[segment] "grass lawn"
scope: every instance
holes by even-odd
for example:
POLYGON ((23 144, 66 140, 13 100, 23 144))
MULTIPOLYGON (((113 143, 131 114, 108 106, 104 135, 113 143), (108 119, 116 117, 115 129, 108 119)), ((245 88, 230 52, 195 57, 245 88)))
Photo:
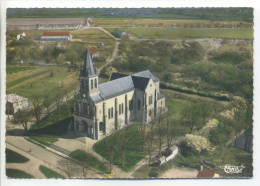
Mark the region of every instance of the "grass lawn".
POLYGON ((77 151, 73 151, 69 156, 72 158, 81 162, 87 166, 89 166, 103 173, 109 174, 110 172, 110 170, 101 162, 93 156, 90 154, 81 150, 75 150, 77 151))
POLYGON ((64 96, 73 90, 75 90, 79 85, 77 72, 71 71, 69 73, 67 67, 57 66, 40 66, 34 70, 30 70, 30 74, 26 73, 19 73, 7 74, 7 94, 14 93, 21 96, 28 98, 39 97, 44 97, 48 96, 49 103, 53 103, 59 96, 59 98, 64 96), (53 72, 53 77, 50 76, 51 71, 53 72), (18 79, 12 78, 19 75, 18 79), (34 71, 38 71, 35 75, 34 71), (14 79, 11 81, 8 79, 14 79))
POLYGON ((65 177, 50 169, 44 166, 40 165, 39 169, 46 177, 47 178, 65 178, 65 177))
MULTIPOLYGON (((140 124, 132 124, 126 128, 126 135, 129 139, 129 140, 126 146, 125 155, 125 165, 126 166, 122 167, 122 163, 119 152, 115 149, 113 149, 114 153, 113 163, 127 172, 131 170, 136 164, 144 158, 146 154, 143 153, 142 150, 141 136, 139 130, 138 132, 138 128, 140 124)), ((94 144, 93 149, 102 156, 108 160, 109 158, 108 151, 106 145, 106 139, 104 139, 94 144)), ((111 142, 111 144, 116 144, 117 138, 117 133, 116 133, 107 137, 111 142)))
POLYGON ((40 71, 42 72, 38 72, 38 73, 27 76, 25 76, 21 78, 15 80, 9 83, 8 82, 6 87, 7 89, 18 84, 30 79, 32 79, 36 77, 40 76, 47 73, 49 71, 40 71))
POLYGON ((253 39, 253 30, 243 29, 123 29, 128 32, 129 32, 138 38, 151 39, 192 39, 215 38, 236 39, 253 39))
POLYGON ((6 73, 9 74, 16 73, 22 71, 32 70, 36 68, 37 67, 29 66, 7 66, 6 69, 6 73))
POLYGON ((42 137, 30 136, 32 137, 28 137, 29 141, 30 139, 38 142, 47 146, 49 146, 53 143, 59 140, 56 138, 42 137))
POLYGON ((6 173, 7 177, 12 178, 34 178, 33 176, 23 171, 15 169, 6 169, 6 173))
POLYGON ((6 163, 24 163, 29 161, 29 159, 11 150, 7 148, 6 151, 6 163))

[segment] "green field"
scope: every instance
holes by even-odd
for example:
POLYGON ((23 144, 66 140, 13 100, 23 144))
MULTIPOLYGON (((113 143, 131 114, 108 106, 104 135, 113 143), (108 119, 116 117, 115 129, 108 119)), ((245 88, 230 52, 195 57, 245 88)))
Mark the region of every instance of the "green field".
POLYGON ((128 32, 129 32, 134 36, 138 38, 149 39, 173 39, 171 40, 178 39, 202 39, 211 38, 238 39, 253 39, 253 30, 247 29, 123 29, 128 32))
POLYGON ((96 158, 90 154, 81 150, 75 150, 77 151, 73 151, 69 156, 74 159, 79 161, 87 166, 89 166, 103 173, 109 174, 110 172, 110 170, 101 162, 96 158))
POLYGON ((6 163, 25 163, 29 161, 29 159, 11 150, 7 148, 6 151, 6 163))
POLYGON ((6 173, 7 177, 12 178, 34 178, 33 176, 23 171, 15 169, 6 169, 6 173))
POLYGON ((33 75, 20 72, 7 75, 7 94, 14 93, 21 96, 28 98, 41 97, 48 97, 49 103, 53 103, 56 99, 64 96, 70 92, 76 89, 78 85, 78 76, 76 71, 70 71, 69 73, 66 67, 50 66, 48 67, 36 67, 38 68, 29 72, 33 75), (13 78, 13 77, 17 78, 13 80, 8 80, 13 78), (53 76, 50 75, 52 70, 53 76), (34 71, 38 71, 35 75, 34 71), (39 71, 40 68, 40 73, 39 71))
POLYGON ((149 19, 128 17, 120 18, 95 18, 93 19, 93 23, 95 26, 99 26, 107 28, 111 27, 115 28, 116 27, 126 27, 139 28, 158 27, 162 27, 160 28, 167 27, 190 28, 206 28, 204 29, 211 28, 252 28, 254 24, 242 21, 219 21, 213 20, 215 21, 205 20, 197 20, 191 17, 189 18, 184 16, 174 17, 177 15, 163 14, 158 15, 158 19, 149 18, 151 19, 149 19))
POLYGON ((7 66, 6 69, 6 73, 9 74, 16 73, 22 71, 32 70, 36 68, 37 67, 27 66, 22 67, 24 66, 7 66))
POLYGON ((44 166, 40 165, 39 169, 46 177, 47 178, 65 178, 65 177, 54 171, 44 166))

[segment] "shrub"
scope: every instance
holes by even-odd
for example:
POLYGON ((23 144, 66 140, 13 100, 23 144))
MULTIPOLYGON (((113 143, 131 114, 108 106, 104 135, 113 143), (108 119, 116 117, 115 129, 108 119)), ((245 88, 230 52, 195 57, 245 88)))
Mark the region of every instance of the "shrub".
POLYGON ((149 177, 158 177, 158 170, 156 168, 152 168, 154 169, 151 169, 149 173, 149 177))

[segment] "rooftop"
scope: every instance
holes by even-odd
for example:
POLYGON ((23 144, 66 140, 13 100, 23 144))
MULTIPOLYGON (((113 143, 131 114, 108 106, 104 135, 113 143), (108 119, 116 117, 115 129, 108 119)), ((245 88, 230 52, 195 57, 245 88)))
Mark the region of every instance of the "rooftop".
POLYGON ((101 93, 97 94, 91 95, 92 100, 95 102, 99 102, 103 100, 112 98, 119 95, 126 93, 135 89, 136 88, 144 92, 148 84, 149 80, 154 78, 157 81, 159 81, 158 78, 153 75, 152 74, 149 70, 145 71, 141 72, 131 75, 122 74, 118 73, 113 73, 109 81, 105 83, 101 84, 99 84, 98 88, 100 92, 101 93))
POLYGON ((71 34, 68 32, 43 32, 42 36, 68 36, 71 34))
POLYGON ((202 169, 204 170, 199 171, 197 175, 197 178, 210 178, 214 177, 215 172, 208 170, 202 169))

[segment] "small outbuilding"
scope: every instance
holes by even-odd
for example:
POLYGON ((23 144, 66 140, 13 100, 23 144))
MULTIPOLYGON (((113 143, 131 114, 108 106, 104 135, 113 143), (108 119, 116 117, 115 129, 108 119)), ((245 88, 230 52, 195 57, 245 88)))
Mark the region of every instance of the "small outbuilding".
POLYGON ((28 99, 15 94, 9 94, 7 95, 6 96, 6 114, 8 115, 12 115, 19 111, 20 110, 21 110, 25 109, 29 107, 29 101, 28 99))
POLYGON ((24 31, 23 33, 17 34, 17 40, 24 40, 28 37, 27 36, 24 31))
POLYGON ((197 178, 219 178, 219 174, 216 174, 214 171, 203 169, 199 171, 197 175, 197 178))
POLYGON ((70 32, 43 32, 43 33, 40 40, 43 41, 70 41, 72 39, 72 35, 70 35, 70 32))

